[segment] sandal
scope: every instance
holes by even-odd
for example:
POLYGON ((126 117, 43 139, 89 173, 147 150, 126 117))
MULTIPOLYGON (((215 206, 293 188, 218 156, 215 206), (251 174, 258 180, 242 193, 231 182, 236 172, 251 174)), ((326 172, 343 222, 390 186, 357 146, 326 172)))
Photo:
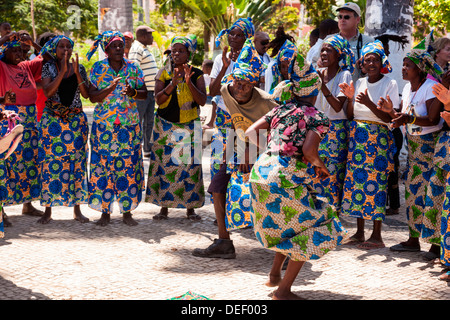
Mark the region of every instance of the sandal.
POLYGON ((194 212, 194 209, 188 209, 186 215, 187 213, 187 218, 192 221, 199 221, 201 220, 201 216, 200 216, 194 212))

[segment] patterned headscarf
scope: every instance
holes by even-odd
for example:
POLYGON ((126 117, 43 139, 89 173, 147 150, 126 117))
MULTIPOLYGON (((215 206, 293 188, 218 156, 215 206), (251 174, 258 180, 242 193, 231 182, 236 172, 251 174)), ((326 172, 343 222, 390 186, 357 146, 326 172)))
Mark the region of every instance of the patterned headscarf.
POLYGON ((220 45, 221 40, 223 36, 229 34, 229 33, 232 29, 236 27, 243 31, 244 34, 247 39, 253 37, 255 32, 255 28, 250 17, 248 18, 241 18, 236 21, 229 29, 225 29, 221 30, 217 37, 216 36, 215 43, 216 47, 219 47, 220 45))
POLYGON ((0 58, 1 60, 4 56, 7 50, 14 47, 19 47, 21 44, 22 43, 18 40, 13 40, 11 41, 7 41, 2 45, 0 47, 0 58))
POLYGON ((93 44, 89 50, 86 56, 89 61, 92 56, 97 50, 99 45, 100 45, 103 51, 106 52, 106 49, 110 43, 114 40, 119 39, 123 41, 125 44, 125 38, 123 34, 121 32, 117 31, 106 31, 96 36, 93 44))
POLYGON ((339 56, 339 66, 341 70, 348 71, 353 74, 355 67, 356 61, 354 52, 351 49, 349 42, 340 35, 336 34, 324 40, 323 44, 328 44, 334 48, 337 52, 339 56))
POLYGON ((361 59, 361 64, 363 64, 365 56, 368 54, 372 53, 377 54, 380 56, 382 64, 382 68, 380 72, 383 74, 386 74, 392 72, 392 68, 390 63, 385 53, 383 45, 381 41, 377 40, 375 41, 367 44, 362 48, 361 53, 362 58, 361 59))
POLYGON ((270 94, 273 93, 274 88, 280 83, 283 79, 280 69, 281 63, 285 61, 289 61, 290 62, 292 58, 296 55, 298 50, 296 46, 290 41, 286 40, 280 49, 275 59, 277 61, 272 66, 273 81, 269 92, 270 94))
POLYGON ((301 97, 313 97, 318 95, 322 84, 320 76, 309 61, 305 60, 301 54, 297 52, 297 54, 290 64, 289 69, 290 80, 284 80, 277 85, 273 91, 272 98, 278 102, 285 103, 294 99, 294 96, 301 97))
POLYGON ((408 58, 416 64, 420 70, 432 76, 436 79, 440 80, 441 76, 443 72, 442 68, 437 64, 433 57, 434 51, 432 44, 434 41, 433 30, 431 33, 412 49, 412 51, 406 54, 406 58, 408 58))
POLYGON ((223 77, 221 84, 227 84, 231 83, 234 79, 247 80, 253 84, 258 84, 261 73, 263 73, 267 66, 262 60, 256 49, 252 40, 247 39, 234 65, 231 73, 223 77))
MULTIPOLYGON (((178 36, 173 38, 171 43, 171 47, 175 44, 180 44, 184 45, 187 49, 189 53, 188 61, 191 60, 195 52, 197 45, 197 38, 195 35, 191 35, 186 37, 182 36, 178 36)), ((173 61, 170 49, 167 57, 164 61, 163 63, 163 67, 167 72, 172 77, 174 65, 173 67, 173 61)))
POLYGON ((56 58, 56 48, 60 40, 64 39, 69 41, 73 49, 74 43, 69 37, 63 35, 59 35, 54 37, 45 43, 45 44, 42 48, 39 54, 44 55, 45 53, 49 53, 55 60, 56 58))
POLYGON ((197 38, 195 35, 191 35, 186 37, 182 36, 178 36, 174 37, 171 43, 171 47, 175 44, 180 44, 184 45, 187 49, 189 53, 189 58, 187 59, 191 60, 196 50, 197 46, 197 38))

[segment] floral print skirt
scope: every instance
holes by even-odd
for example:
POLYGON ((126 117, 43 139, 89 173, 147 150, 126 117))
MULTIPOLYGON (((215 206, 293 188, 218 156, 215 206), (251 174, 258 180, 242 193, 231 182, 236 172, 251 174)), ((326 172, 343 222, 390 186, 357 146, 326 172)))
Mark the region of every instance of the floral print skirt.
POLYGON ((380 220, 384 221, 386 210, 387 186, 389 173, 394 170, 394 162, 393 158, 396 150, 392 132, 386 125, 371 122, 361 121, 352 121, 350 124, 349 147, 344 185, 342 205, 342 213, 350 216, 367 220, 380 220))
POLYGON ((261 155, 253 167, 250 176, 251 204, 253 209, 252 218, 256 237, 265 248, 287 255, 294 261, 304 261, 318 259, 341 244, 348 236, 347 231, 343 228, 332 207, 325 201, 320 200, 316 197, 317 193, 314 189, 312 180, 307 171, 307 166, 295 158, 275 156, 266 153, 261 155))
POLYGON ((69 117, 67 121, 63 121, 60 117, 52 115, 44 110, 41 120, 38 124, 39 134, 39 156, 41 183, 41 195, 40 202, 41 206, 49 207, 58 206, 66 206, 70 207, 86 203, 87 199, 87 142, 89 130, 87 118, 84 112, 69 117))
POLYGON ((113 210, 113 204, 116 199, 121 213, 132 211, 138 206, 142 199, 142 195, 144 187, 144 170, 141 141, 142 141, 142 135, 139 123, 132 125, 115 125, 111 128, 103 124, 97 124, 94 120, 90 138, 91 147, 90 176, 88 186, 89 195, 88 200, 89 207, 103 213, 111 214, 113 210))
POLYGON ((413 238, 420 238, 423 233, 424 238, 431 239, 435 231, 436 220, 436 215, 432 209, 433 205, 429 202, 427 204, 427 197, 431 177, 434 176, 432 184, 440 184, 439 182, 442 171, 436 171, 437 166, 434 165, 433 160, 435 153, 435 149, 438 138, 438 132, 421 135, 413 135, 407 134, 408 163, 407 172, 407 178, 405 182, 405 201, 406 213, 410 235, 413 238), (432 210, 427 214, 427 207, 432 210))
POLYGON ((450 136, 448 131, 441 131, 436 138, 436 142, 434 150, 433 163, 432 170, 429 178, 429 182, 426 188, 426 196, 424 202, 424 209, 422 212, 422 224, 420 232, 422 240, 431 244, 440 245, 441 239, 441 215, 446 192, 447 175, 450 170, 450 136))
POLYGON ((346 168, 348 152, 349 134, 349 120, 332 120, 330 123, 330 128, 325 137, 321 142, 319 146, 319 156, 325 164, 330 174, 330 176, 326 179, 319 179, 315 174, 313 167, 308 167, 308 172, 312 175, 314 183, 314 187, 318 193, 326 198, 330 204, 339 212, 341 208, 341 204, 343 193, 344 181, 346 174, 346 168))
MULTIPOLYGON (((5 206, 16 205, 31 202, 39 199, 41 190, 40 177, 38 163, 38 132, 36 126, 36 105, 24 106, 6 105, 3 110, 11 110, 18 114, 22 121, 20 124, 24 126, 23 136, 21 141, 13 153, 5 160, 0 158, 0 202, 5 206)), ((0 123, 0 136, 4 136, 7 132, 8 128, 8 121, 3 119, 0 123)))
POLYGON ((175 208, 185 208, 190 209, 203 207, 205 200, 205 195, 201 159, 201 126, 199 120, 194 120, 187 123, 173 123, 155 115, 153 134, 153 140, 150 158, 149 170, 145 201, 162 207, 175 208), (196 139, 195 129, 197 126, 200 131, 198 142, 196 139))

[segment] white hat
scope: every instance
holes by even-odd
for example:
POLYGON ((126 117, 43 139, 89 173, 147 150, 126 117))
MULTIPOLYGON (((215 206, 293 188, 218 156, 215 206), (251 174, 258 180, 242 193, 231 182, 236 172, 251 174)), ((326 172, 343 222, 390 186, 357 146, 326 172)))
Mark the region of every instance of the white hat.
POLYGON ((337 8, 336 11, 342 10, 346 10, 353 11, 359 16, 361 16, 361 10, 357 3, 352 2, 348 2, 343 5, 337 8))

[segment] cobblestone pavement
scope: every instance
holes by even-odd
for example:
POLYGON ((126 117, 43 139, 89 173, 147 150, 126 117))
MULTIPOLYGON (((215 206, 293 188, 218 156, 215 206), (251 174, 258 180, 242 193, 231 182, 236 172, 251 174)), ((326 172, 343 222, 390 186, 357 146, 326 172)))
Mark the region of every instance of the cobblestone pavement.
MULTIPOLYGON (((196 211, 204 218, 199 222, 192 222, 185 218, 185 210, 171 210, 167 221, 154 221, 151 217, 160 210, 154 205, 142 202, 132 215, 140 224, 132 227, 123 224, 116 205, 110 226, 102 227, 95 225, 101 214, 82 205, 82 212, 92 220, 85 224, 73 221, 71 208, 58 207, 53 209, 53 221, 46 225, 37 224, 37 218, 21 215, 21 205, 4 208, 14 226, 5 229, 5 238, 0 240, 0 299, 73 300, 97 299, 164 300, 192 291, 215 300, 268 300, 273 289, 264 286, 274 254, 260 246, 251 229, 232 232, 232 236, 237 252, 237 258, 233 260, 205 259, 192 256, 193 248, 208 246, 216 236, 213 207, 208 198, 206 205, 196 211)), ((383 225, 383 237, 387 248, 372 250, 362 250, 350 245, 344 245, 326 255, 322 259, 306 263, 294 283, 293 292, 311 300, 450 300, 450 285, 437 277, 444 271, 440 264, 434 264, 424 260, 421 253, 398 253, 390 251, 388 247, 407 239, 408 232, 404 210, 398 215, 388 217, 383 225)), ((355 219, 344 218, 343 223, 351 235, 356 229, 355 219)), ((204 170, 206 187, 209 183, 208 160, 205 155, 204 170)), ((367 223, 366 239, 370 236, 371 224, 367 223)), ((427 251, 430 245, 422 243, 422 250, 427 251)), ((37 201, 34 206, 41 208, 37 201)))

